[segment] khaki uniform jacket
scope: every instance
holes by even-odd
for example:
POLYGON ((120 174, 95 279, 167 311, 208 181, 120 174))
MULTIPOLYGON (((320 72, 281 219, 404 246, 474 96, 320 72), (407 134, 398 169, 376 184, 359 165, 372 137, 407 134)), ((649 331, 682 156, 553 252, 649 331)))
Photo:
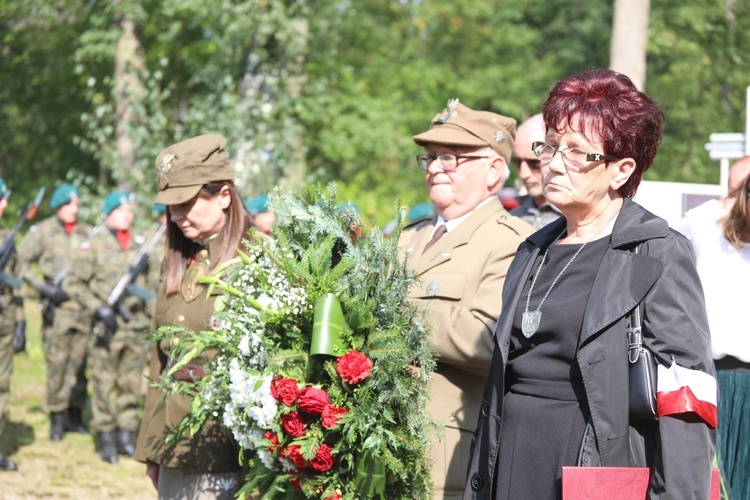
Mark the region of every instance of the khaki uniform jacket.
POLYGON ((407 265, 417 273, 421 283, 410 290, 409 296, 411 300, 424 306, 432 327, 430 343, 438 352, 438 366, 430 387, 430 413, 433 418, 471 432, 475 427, 481 402, 482 392, 490 365, 494 346, 492 335, 502 306, 501 293, 507 271, 518 247, 534 230, 530 225, 507 213, 498 198, 494 197, 473 211, 457 228, 446 234, 426 252, 422 253, 434 230, 437 216, 416 222, 406 228, 400 237, 399 246, 407 256, 407 265))
MULTIPOLYGON (((63 282, 63 288, 73 301, 79 304, 93 316, 97 307, 107 303, 108 297, 128 268, 143 242, 142 237, 131 236, 128 250, 124 251, 113 232, 105 227, 82 243, 63 282)), ((118 330, 139 331, 147 331, 151 324, 150 311, 145 300, 128 294, 123 302, 133 317, 126 323, 118 316, 118 330)), ((147 281, 148 268, 137 277, 135 284, 142 288, 147 288, 147 281)))
MULTIPOLYGON (((171 395, 165 400, 164 395, 159 388, 149 386, 135 459, 144 463, 149 462, 183 470, 187 472, 227 472, 240 470, 238 459, 239 448, 227 429, 219 422, 208 420, 195 436, 184 435, 180 441, 170 448, 165 447, 166 439, 185 416, 190 412, 191 398, 177 394, 171 395)), ((162 284, 159 290, 154 317, 154 329, 164 326, 180 326, 195 332, 212 328, 215 301, 223 292, 216 287, 207 298, 207 286, 196 281, 199 276, 207 275, 211 256, 219 253, 221 243, 214 239, 207 249, 199 251, 193 264, 187 269, 180 293, 167 295, 162 284)), ((158 383, 168 368, 172 346, 169 340, 163 340, 152 345, 149 376, 158 383)), ((198 357, 191 364, 203 365, 207 357, 198 357)))
MULTIPOLYGON (((18 250, 18 258, 21 277, 28 285, 37 290, 45 283, 52 283, 63 268, 66 276, 72 263, 74 256, 78 251, 82 242, 88 240, 93 227, 85 223, 78 222, 70 236, 65 230, 63 223, 55 216, 51 216, 30 227, 28 232, 20 244, 18 250), (32 263, 37 263, 38 272, 33 269, 32 263)), ((57 306, 63 309, 80 310, 81 306, 74 301, 69 300, 57 306)))

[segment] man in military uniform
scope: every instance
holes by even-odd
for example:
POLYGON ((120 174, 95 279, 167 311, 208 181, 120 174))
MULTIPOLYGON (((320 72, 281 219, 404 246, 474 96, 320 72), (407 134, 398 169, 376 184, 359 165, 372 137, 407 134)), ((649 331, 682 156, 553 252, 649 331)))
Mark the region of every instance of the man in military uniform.
POLYGON ((434 117, 428 131, 413 137, 415 143, 425 148, 426 153, 417 157, 419 167, 426 172, 425 182, 436 214, 407 226, 400 237, 399 246, 407 258, 407 263, 421 279, 409 292, 410 300, 424 308, 431 327, 430 342, 438 354, 437 367, 430 386, 430 414, 445 425, 442 442, 434 441, 432 450, 434 498, 460 498, 463 494, 471 441, 478 419, 482 395, 493 352, 493 330, 501 309, 501 292, 507 271, 519 245, 534 229, 504 209, 497 195, 509 175, 508 164, 512 152, 515 129, 515 120, 490 112, 473 110, 452 99, 445 110, 434 117))
POLYGON ((50 200, 50 206, 56 213, 31 227, 19 247, 18 255, 21 276, 28 285, 39 293, 42 316, 42 333, 47 372, 47 405, 50 412, 50 440, 60 442, 65 431, 88 433, 82 419, 82 410, 86 401, 87 381, 85 375, 86 359, 90 337, 90 317, 77 302, 69 300, 61 285, 63 278, 68 272, 74 255, 92 231, 92 226, 78 221, 79 199, 77 188, 71 184, 63 184, 55 189, 50 200), (63 417, 67 411, 67 423, 63 417))
MULTIPOLYGON (((145 357, 144 341, 150 322, 145 297, 131 294, 122 301, 122 307, 116 310, 108 304, 109 296, 129 267, 141 244, 130 232, 133 217, 132 194, 116 190, 105 198, 102 213, 107 227, 83 243, 63 286, 72 299, 84 307, 95 326, 96 335, 90 348, 92 392, 92 429, 98 433, 100 457, 107 463, 118 463, 118 454, 134 456, 133 435, 138 430, 141 395, 140 387, 145 357), (106 332, 114 332, 110 338, 106 332)), ((147 289, 147 269, 138 277, 139 290, 147 289)), ((130 287, 134 294, 136 287, 130 287)))
MULTIPOLYGON (((2 437, 10 396, 10 388, 13 366, 13 353, 22 349, 25 342, 25 322, 23 318, 22 300, 20 295, 14 292, 13 288, 0 281, 0 437, 2 437)), ((9 192, 3 179, 0 177, 0 216, 1 218, 8 204, 7 199, 9 192)), ((0 471, 17 471, 17 464, 7 458, 0 451, 0 471)), ((16 269, 16 261, 14 255, 8 263, 4 273, 13 273, 16 269)), ((0 242, 4 240, 9 234, 9 230, 1 229, 0 234, 0 242)))
POLYGON ((540 228, 559 218, 561 214, 554 206, 547 202, 542 190, 541 161, 535 157, 532 151, 532 143, 536 141, 545 141, 546 131, 542 114, 537 114, 525 120, 518 128, 513 149, 513 163, 518 169, 518 173, 527 194, 519 199, 519 206, 511 210, 510 213, 526 221, 536 229, 540 228))

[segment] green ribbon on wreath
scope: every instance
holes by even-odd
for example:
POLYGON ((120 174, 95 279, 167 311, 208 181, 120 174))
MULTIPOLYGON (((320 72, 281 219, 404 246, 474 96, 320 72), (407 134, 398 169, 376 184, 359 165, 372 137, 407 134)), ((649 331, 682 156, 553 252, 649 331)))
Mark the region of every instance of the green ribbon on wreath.
POLYGON ((316 299, 313 322, 313 329, 310 350, 310 355, 324 355, 335 356, 335 348, 340 341, 341 335, 346 328, 346 324, 342 309, 339 301, 334 294, 329 293, 316 299))
POLYGON ((374 456, 372 450, 366 450, 357 464, 354 479, 354 486, 361 497, 367 498, 384 493, 386 481, 385 474, 385 460, 383 456, 374 456))

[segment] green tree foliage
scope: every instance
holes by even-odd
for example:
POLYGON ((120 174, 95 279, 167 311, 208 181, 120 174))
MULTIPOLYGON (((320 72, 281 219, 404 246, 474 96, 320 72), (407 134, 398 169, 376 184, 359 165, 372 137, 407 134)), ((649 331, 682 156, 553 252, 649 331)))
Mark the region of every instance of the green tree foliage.
MULTIPOLYGON (((0 91, 0 172, 17 192, 31 195, 39 178, 82 180, 95 196, 116 184, 136 186, 147 202, 156 190, 151 162, 161 148, 174 141, 211 130, 225 134, 236 162, 239 188, 249 196, 282 184, 286 189, 304 183, 338 181, 341 201, 352 200, 361 207, 365 220, 385 223, 381 214, 391 213, 395 199, 406 205, 426 199, 422 174, 416 167, 411 136, 424 130, 449 99, 457 97, 469 107, 496 111, 521 120, 537 112, 555 80, 587 68, 607 67, 613 8, 610 0, 366 0, 87 0, 26 0, 19 2, 0 0, 0 71, 4 84, 0 91), (128 136, 134 143, 135 168, 120 163, 114 144, 114 59, 119 37, 117 15, 135 22, 144 51, 145 69, 137 75, 143 91, 133 98, 128 136)), ((718 169, 703 148, 710 133, 744 131, 745 88, 750 82, 745 70, 746 53, 750 52, 748 2, 697 0, 693 2, 651 3, 646 92, 663 105, 667 118, 664 144, 647 179, 692 182, 718 182, 718 169)))
POLYGON ((137 186, 151 199, 156 189, 153 160, 161 149, 176 141, 209 131, 222 133, 227 137, 237 164, 238 185, 249 189, 269 189, 287 173, 299 171, 303 160, 298 121, 294 119, 294 102, 299 93, 307 34, 304 2, 249 0, 244 1, 198 2, 183 0, 168 0, 161 2, 122 1, 116 4, 104 0, 96 20, 82 38, 89 42, 81 46, 76 54, 91 110, 83 119, 87 129, 77 142, 103 163, 111 166, 111 177, 119 184, 130 184, 141 175, 146 182, 137 186), (132 120, 128 132, 137 153, 134 167, 121 161, 114 146, 115 102, 113 95, 113 42, 119 35, 115 19, 118 14, 139 24, 141 44, 146 48, 146 70, 133 75, 146 91, 132 97, 132 120))
POLYGON ((667 3, 652 7, 659 9, 652 16, 649 46, 647 93, 662 104, 667 117, 664 140, 652 170, 647 173, 646 179, 669 181, 719 183, 719 171, 714 161, 709 159, 704 146, 712 132, 745 132, 746 87, 750 84, 750 79, 746 71, 750 41, 747 34, 750 27, 750 4, 746 2, 733 2, 733 10, 727 10, 730 3, 702 1, 697 3, 667 3))
POLYGON ((86 3, 78 0, 64 1, 52 1, 30 0, 22 2, 2 0, 0 4, 0 138, 0 173, 14 193, 2 225, 10 225, 15 222, 12 214, 23 209, 39 188, 40 182, 50 179, 64 179, 69 170, 85 173, 96 172, 96 163, 72 143, 71 136, 82 132, 83 128, 79 118, 87 105, 78 85, 73 66, 70 62, 70 53, 86 23, 86 3))

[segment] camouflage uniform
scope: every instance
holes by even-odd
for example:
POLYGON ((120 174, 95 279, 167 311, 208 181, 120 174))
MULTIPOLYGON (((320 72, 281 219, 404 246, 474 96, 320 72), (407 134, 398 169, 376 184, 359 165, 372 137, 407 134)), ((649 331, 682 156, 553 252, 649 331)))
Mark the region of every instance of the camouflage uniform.
MULTIPOLYGON (((15 322, 23 319, 22 300, 20 295, 11 288, 0 283, 0 437, 3 431, 10 398, 10 388, 13 366, 13 357, 14 353, 12 344, 15 322)), ((16 259, 15 254, 5 269, 5 273, 13 273, 16 268, 16 259)), ((4 240, 10 231, 6 229, 0 231, 0 241, 4 240)))
MULTIPOLYGON (((110 342, 109 349, 98 343, 98 339, 94 338, 90 347, 91 374, 93 390, 92 397, 92 428, 101 433, 108 433, 118 430, 136 432, 139 425, 140 387, 146 355, 144 345, 146 332, 150 326, 147 301, 129 295, 124 301, 125 307, 131 312, 132 318, 126 324, 122 318, 118 318, 119 327, 110 342)), ((66 276, 64 288, 73 300, 83 305, 92 321, 97 307, 106 303, 109 295, 128 268, 143 241, 141 237, 131 237, 128 251, 123 250, 114 233, 108 229, 104 229, 82 244, 70 273, 66 276)), ((147 270, 138 278, 137 285, 148 289, 146 281, 147 270)))
MULTIPOLYGON (((90 315, 76 301, 68 300, 55 307, 49 305, 43 312, 42 334, 47 371, 47 405, 50 412, 61 412, 69 408, 83 409, 86 397, 85 365, 90 337, 90 315)), ((87 240, 92 230, 91 226, 80 222, 76 224, 71 234, 67 233, 63 224, 56 216, 52 216, 31 227, 18 249, 19 266, 23 280, 37 290, 45 283, 52 283, 60 272, 67 274, 73 258, 83 241, 87 240), (32 262, 38 265, 38 273, 32 267, 32 262)))

